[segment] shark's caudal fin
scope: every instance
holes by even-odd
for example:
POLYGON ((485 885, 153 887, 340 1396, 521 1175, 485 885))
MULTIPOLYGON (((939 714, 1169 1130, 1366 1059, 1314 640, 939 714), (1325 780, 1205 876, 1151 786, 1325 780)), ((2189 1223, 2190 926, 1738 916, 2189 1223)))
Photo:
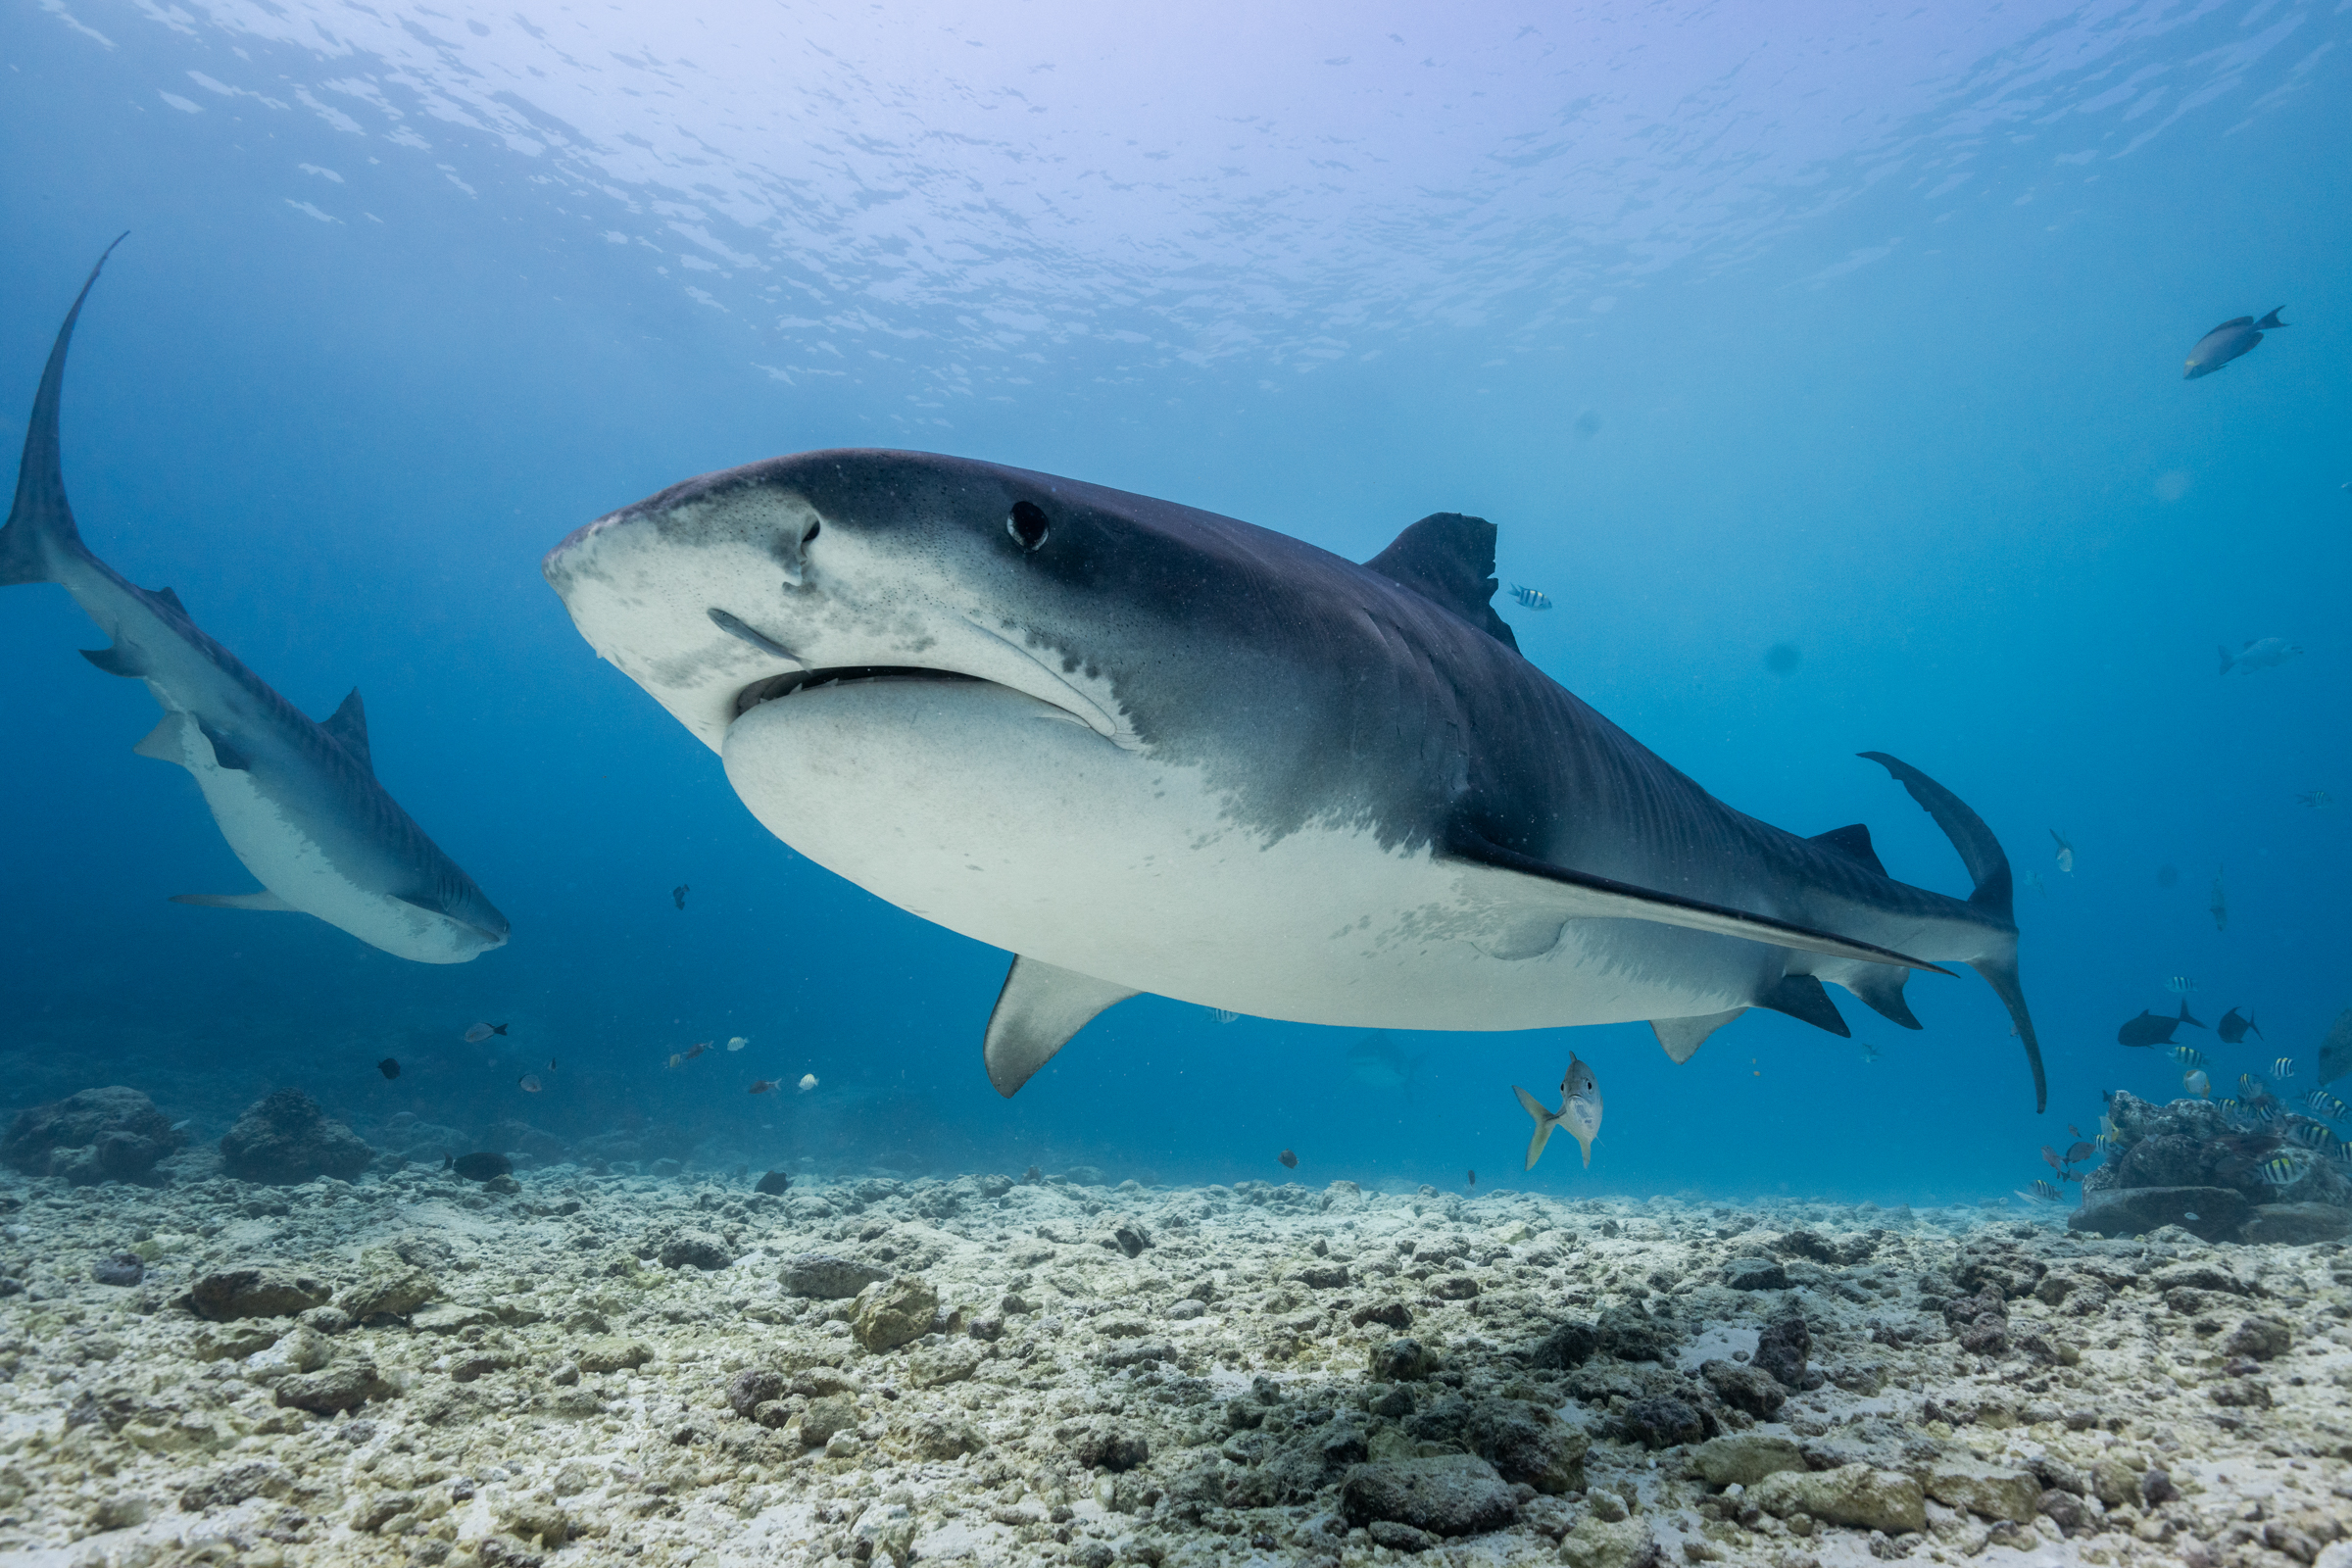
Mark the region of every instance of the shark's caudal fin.
POLYGON ((1534 1118, 1536 1124, 1528 1150, 1524 1168, 1532 1170, 1543 1152, 1551 1131, 1559 1119, 1532 1095, 1518 1086, 1512 1085, 1513 1092, 1522 1107, 1534 1118))
POLYGON ((1975 888, 1968 905, 2010 930, 2008 952, 1970 960, 1970 966, 1988 982, 2009 1011, 2028 1057, 2034 1081, 2037 1113, 2046 1109, 2046 1078, 2034 1025, 2022 991, 2015 950, 2012 869, 1992 831, 1973 809, 1923 772, 1885 753, 1867 752, 1858 755, 1886 768, 1943 830, 1961 858, 1975 888))
POLYGON ((1008 1099, 1075 1034, 1105 1008, 1138 994, 1133 990, 1018 956, 1014 957, 984 1036, 984 1060, 992 1083, 1001 1095, 1008 1099))
POLYGON ((56 580, 56 557, 82 549, 64 485, 59 430, 63 378, 72 337, 80 311, 108 257, 124 236, 119 236, 96 263, 57 334, 41 379, 27 428, 13 507, 6 524, 0 527, 0 586, 56 580))

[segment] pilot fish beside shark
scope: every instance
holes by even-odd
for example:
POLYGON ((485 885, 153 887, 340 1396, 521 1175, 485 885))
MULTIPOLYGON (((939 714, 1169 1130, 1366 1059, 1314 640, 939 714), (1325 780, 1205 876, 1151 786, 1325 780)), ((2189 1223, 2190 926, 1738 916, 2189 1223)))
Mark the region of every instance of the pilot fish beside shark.
POLYGON ((1428 515, 1361 565, 1279 533, 1164 501, 1000 465, 908 451, 808 452, 691 479, 579 528, 542 565, 585 640, 719 756, 736 793, 771 832, 813 860, 909 912, 1015 955, 982 1039, 989 1079, 1009 1097, 1102 1009, 1144 992, 1264 1018, 1398 1029, 1503 1030, 1644 1020, 1676 1062, 1750 1007, 1774 1010, 1848 1035, 1823 984, 1838 984, 1902 1027, 1920 1027, 1902 993, 1912 970, 1965 962, 1990 983, 2015 1019, 2041 1104, 2042 1065, 2018 975, 2010 863, 1981 817, 1917 767, 1874 752, 1958 849, 1974 891, 1958 899, 1892 880, 1860 824, 1804 839, 1726 807, 1525 661, 1494 608, 1494 525, 1457 513, 1428 515))

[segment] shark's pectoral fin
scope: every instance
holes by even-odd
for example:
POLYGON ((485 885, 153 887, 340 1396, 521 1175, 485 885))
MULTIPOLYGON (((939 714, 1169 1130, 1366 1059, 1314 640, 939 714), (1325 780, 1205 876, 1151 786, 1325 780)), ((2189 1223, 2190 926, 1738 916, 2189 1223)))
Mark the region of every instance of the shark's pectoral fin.
POLYGON ((188 714, 176 710, 167 712, 154 728, 132 748, 135 755, 186 766, 188 755, 186 737, 192 721, 188 714))
POLYGON ((1651 1020, 1651 1027, 1665 1053, 1678 1064, 1688 1061, 1711 1034, 1741 1016, 1746 1007, 1740 1007, 1713 1014, 1681 1018, 1651 1020))
POLYGON ((133 749, 136 755, 196 768, 207 752, 221 769, 250 770, 250 759, 223 733, 183 710, 170 711, 133 749))
POLYGON ((94 650, 78 650, 83 658, 96 667, 108 673, 125 677, 140 677, 147 673, 146 667, 137 655, 136 650, 118 642, 104 649, 94 650))
POLYGON ((992 1083, 1001 1095, 1008 1099, 1075 1034, 1104 1009, 1139 993, 1133 990, 1023 956, 1015 956, 990 1019, 984 1041, 985 1065, 992 1083))
POLYGON ((1564 916, 1640 919, 1833 956, 1949 974, 1938 965, 1886 949, 1773 918, 1558 866, 1496 845, 1471 830, 1456 827, 1446 844, 1446 852, 1460 859, 1524 876, 1532 899, 1564 916))
POLYGON ((266 889, 256 893, 236 895, 173 895, 170 902, 194 906, 266 911, 301 912, 274 893, 266 889))

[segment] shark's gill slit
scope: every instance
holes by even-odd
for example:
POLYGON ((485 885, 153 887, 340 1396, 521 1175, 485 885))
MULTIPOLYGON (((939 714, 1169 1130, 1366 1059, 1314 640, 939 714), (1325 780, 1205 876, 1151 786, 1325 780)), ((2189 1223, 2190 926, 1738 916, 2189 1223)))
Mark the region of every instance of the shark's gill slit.
POLYGON ((761 704, 819 687, 871 681, 911 680, 942 682, 980 682, 981 678, 961 672, 917 666, 841 666, 818 669, 798 670, 763 679, 744 688, 736 698, 735 712, 738 717, 761 704))

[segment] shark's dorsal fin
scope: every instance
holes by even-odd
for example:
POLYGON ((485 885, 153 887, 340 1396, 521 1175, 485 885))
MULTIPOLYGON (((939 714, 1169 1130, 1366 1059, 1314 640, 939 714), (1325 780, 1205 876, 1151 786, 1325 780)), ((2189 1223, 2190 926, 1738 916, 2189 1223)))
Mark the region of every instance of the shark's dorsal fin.
POLYGON ((360 693, 355 686, 331 715, 320 722, 320 728, 345 748, 366 771, 372 772, 371 757, 364 709, 360 693))
POLYGON ((149 591, 150 598, 161 602, 182 616, 187 617, 188 613, 183 604, 172 588, 168 586, 149 591))
POLYGON ((1517 651, 1515 635, 1492 607, 1491 600, 1498 585, 1494 573, 1496 526, 1485 519, 1447 512, 1429 515, 1404 529, 1388 548, 1364 564, 1367 567, 1428 598, 1517 651))
POLYGON ((988 1025, 984 1043, 985 1064, 993 1085, 1004 1098, 1009 1098, 1076 1033, 1107 1007, 1138 994, 1133 990, 1023 956, 1014 957, 988 1025))
POLYGON ((1808 841, 1836 851, 1882 876, 1888 875, 1876 854, 1866 824, 1856 823, 1815 835, 1808 841))

